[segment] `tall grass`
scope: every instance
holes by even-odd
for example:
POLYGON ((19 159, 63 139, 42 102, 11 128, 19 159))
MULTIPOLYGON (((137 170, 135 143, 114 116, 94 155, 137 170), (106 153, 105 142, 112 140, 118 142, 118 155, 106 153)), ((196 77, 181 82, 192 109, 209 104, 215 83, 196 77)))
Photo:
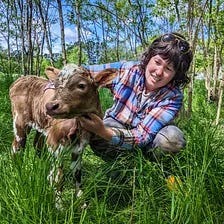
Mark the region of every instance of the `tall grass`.
MULTIPOLYGON (((12 121, 8 93, 8 88, 12 79, 6 78, 0 80, 1 89, 0 96, 1 100, 0 109, 0 146, 1 150, 0 163, 0 223, 7 224, 23 224, 42 223, 51 224, 79 223, 90 224, 94 223, 117 224, 131 223, 140 224, 163 224, 178 223, 183 224, 224 223, 224 166, 224 155, 223 132, 221 128, 213 125, 216 105, 207 103, 202 92, 203 86, 199 83, 194 93, 193 114, 191 119, 184 118, 178 123, 187 137, 187 147, 174 157, 165 155, 156 162, 151 162, 144 157, 139 149, 113 162, 107 163, 95 156, 88 146, 85 151, 83 162, 83 182, 84 194, 80 199, 76 199, 74 195, 72 178, 69 172, 69 160, 65 169, 65 186, 63 196, 64 210, 60 211, 55 208, 54 199, 54 189, 49 184, 47 178, 52 162, 51 156, 46 151, 41 158, 37 157, 32 146, 32 134, 30 137, 25 152, 15 160, 11 159, 10 151, 12 136, 12 121), (170 189, 167 184, 168 175, 175 175, 177 184, 170 189), (87 208, 82 208, 83 203, 87 203, 87 208)), ((108 92, 101 91, 101 97, 104 111, 113 102, 108 92)))

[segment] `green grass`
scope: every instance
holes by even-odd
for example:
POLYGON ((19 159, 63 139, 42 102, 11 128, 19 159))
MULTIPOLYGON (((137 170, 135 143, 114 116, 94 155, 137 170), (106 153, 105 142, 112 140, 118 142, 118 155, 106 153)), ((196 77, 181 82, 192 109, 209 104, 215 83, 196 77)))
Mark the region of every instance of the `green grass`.
MULTIPOLYGON (((204 98, 203 86, 200 82, 195 87, 193 107, 193 115, 191 119, 185 118, 178 123, 187 136, 187 147, 174 157, 167 155, 162 157, 158 162, 150 162, 143 157, 140 150, 129 154, 123 158, 114 162, 106 163, 94 155, 88 146, 85 151, 83 162, 83 183, 84 193, 81 199, 76 199, 74 195, 72 179, 69 172, 69 160, 65 170, 65 187, 63 195, 64 211, 58 211, 54 204, 54 189, 48 184, 47 177, 53 160, 46 151, 41 158, 37 157, 32 146, 32 134, 30 137, 24 154, 13 161, 10 152, 13 133, 8 90, 11 80, 9 76, 0 79, 1 90, 0 95, 1 100, 0 109, 0 147, 1 151, 0 162, 0 224, 29 224, 36 223, 47 224, 78 223, 91 224, 95 223, 116 224, 132 223, 137 224, 181 224, 224 223, 224 155, 223 120, 219 121, 221 126, 215 127, 213 123, 216 111, 216 105, 207 103, 204 98), (167 176, 172 174, 179 178, 181 183, 171 191, 167 186, 167 176), (80 208, 85 202, 89 206, 85 209, 80 208)), ((113 101, 107 91, 101 91, 100 95, 103 102, 104 111, 113 101)))

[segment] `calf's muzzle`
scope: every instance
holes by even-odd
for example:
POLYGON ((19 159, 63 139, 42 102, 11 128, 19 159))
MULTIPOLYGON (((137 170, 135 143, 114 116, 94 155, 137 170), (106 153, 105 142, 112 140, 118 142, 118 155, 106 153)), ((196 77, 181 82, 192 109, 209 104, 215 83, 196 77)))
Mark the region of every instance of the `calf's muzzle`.
POLYGON ((55 102, 48 102, 48 104, 47 102, 45 106, 46 110, 46 113, 51 116, 55 115, 59 107, 59 103, 55 102))

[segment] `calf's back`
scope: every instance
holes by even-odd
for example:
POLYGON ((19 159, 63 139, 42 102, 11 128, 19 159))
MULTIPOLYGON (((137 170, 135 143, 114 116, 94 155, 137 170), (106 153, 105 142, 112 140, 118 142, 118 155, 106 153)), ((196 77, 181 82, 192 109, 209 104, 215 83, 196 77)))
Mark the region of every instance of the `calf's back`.
POLYGON ((52 118, 46 114, 45 103, 51 99, 54 94, 54 90, 49 89, 45 90, 48 80, 43 78, 32 76, 22 76, 11 85, 10 90, 10 95, 11 103, 13 118, 16 119, 21 119, 21 121, 17 121, 23 126, 27 125, 31 126, 33 125, 35 129, 43 129, 50 125, 49 122, 51 122, 52 118))

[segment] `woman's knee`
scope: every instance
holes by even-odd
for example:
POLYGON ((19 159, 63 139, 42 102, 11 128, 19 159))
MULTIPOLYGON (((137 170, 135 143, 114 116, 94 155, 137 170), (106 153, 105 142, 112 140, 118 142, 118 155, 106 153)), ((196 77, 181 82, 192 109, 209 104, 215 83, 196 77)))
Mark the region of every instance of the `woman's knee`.
POLYGON ((164 151, 166 152, 170 152, 174 153, 178 152, 183 148, 186 146, 186 141, 183 133, 180 129, 173 125, 170 125, 166 126, 159 131, 155 137, 153 143, 153 148, 159 148, 164 151))

